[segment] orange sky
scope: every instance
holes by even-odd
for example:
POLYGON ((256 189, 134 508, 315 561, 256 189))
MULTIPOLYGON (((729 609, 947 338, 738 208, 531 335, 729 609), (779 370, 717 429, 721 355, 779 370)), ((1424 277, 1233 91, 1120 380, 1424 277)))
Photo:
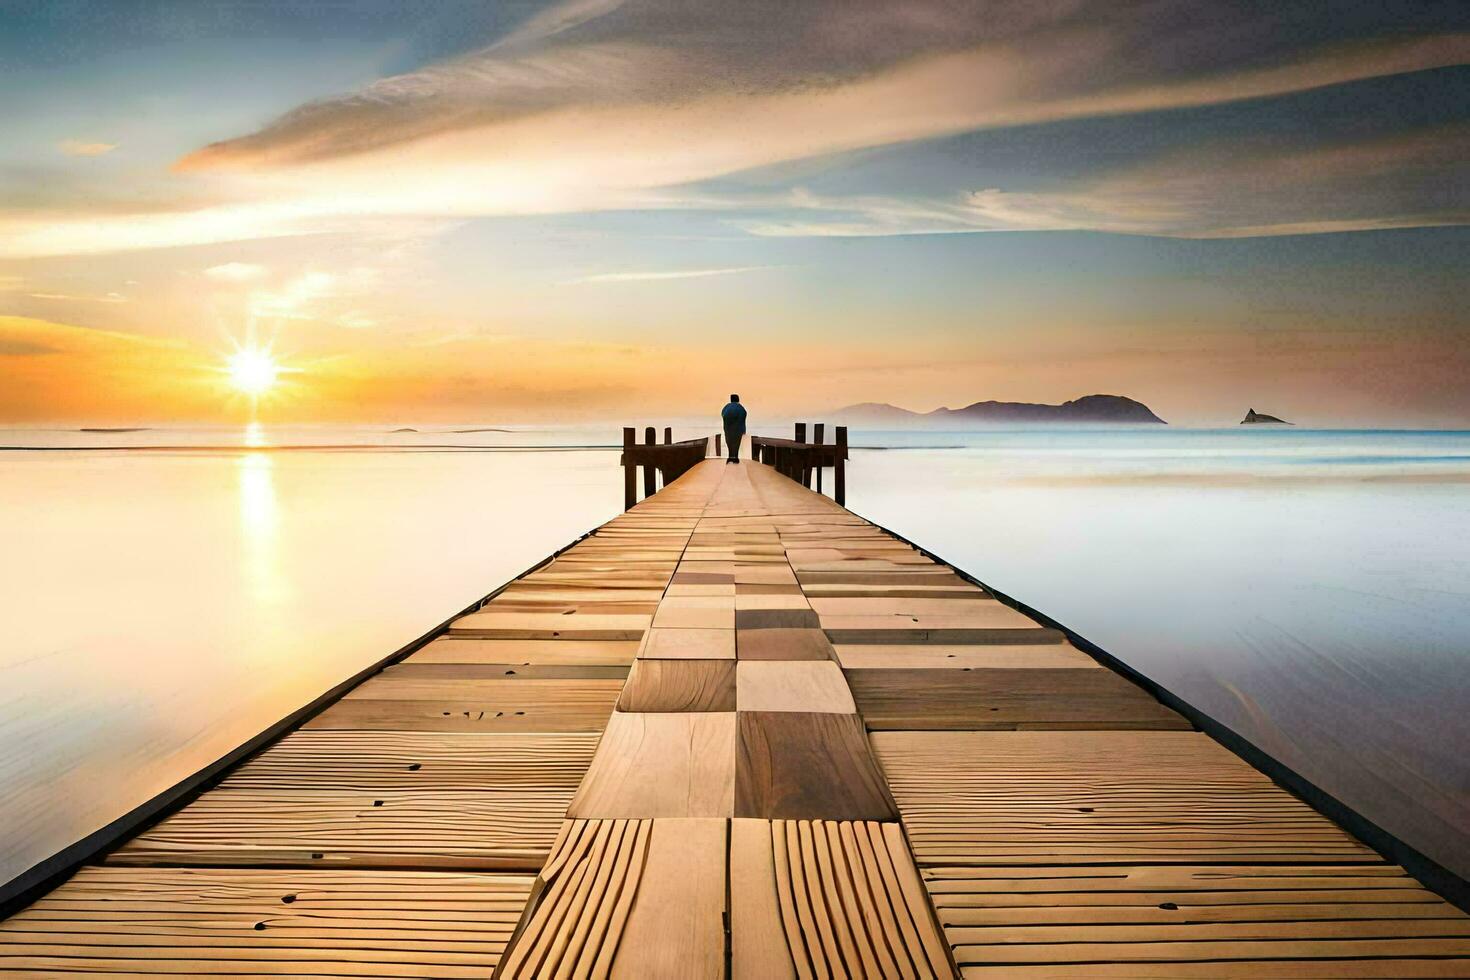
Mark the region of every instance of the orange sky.
POLYGON ((1319 425, 1470 426, 1469 232, 1470 34, 1430 9, 1351 4, 1330 14, 1159 4, 1000 5, 985 10, 927 0, 664 4, 661 0, 574 0, 507 6, 448 5, 431 23, 386 3, 376 18, 343 18, 332 4, 260 3, 201 18, 140 4, 123 44, 112 26, 68 9, 17 12, 0 45, 13 117, 0 135, 0 425, 276 421, 565 421, 701 415, 738 389, 759 415, 815 414, 858 401, 885 401, 920 410, 992 399, 1057 402, 1095 392, 1131 395, 1175 423, 1234 424, 1248 406, 1319 425), (221 382, 224 358, 240 347, 269 348, 285 369, 278 387, 256 405, 221 382))

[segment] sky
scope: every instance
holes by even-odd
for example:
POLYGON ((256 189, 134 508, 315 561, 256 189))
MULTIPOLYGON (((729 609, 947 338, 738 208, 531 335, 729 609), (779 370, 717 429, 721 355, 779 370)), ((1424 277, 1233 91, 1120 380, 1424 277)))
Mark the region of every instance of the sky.
POLYGON ((640 422, 712 412, 735 390, 759 417, 809 416, 867 400, 926 410, 990 399, 1055 402, 1099 392, 1139 398, 1172 423, 1231 426, 1250 408, 1315 425, 1470 427, 1470 5, 1450 2, 1119 2, 1115 0, 568 0, 548 3, 453 0, 0 0, 0 425, 196 422, 640 422), (267 351, 280 381, 257 399, 232 389, 226 367, 239 351, 267 351))

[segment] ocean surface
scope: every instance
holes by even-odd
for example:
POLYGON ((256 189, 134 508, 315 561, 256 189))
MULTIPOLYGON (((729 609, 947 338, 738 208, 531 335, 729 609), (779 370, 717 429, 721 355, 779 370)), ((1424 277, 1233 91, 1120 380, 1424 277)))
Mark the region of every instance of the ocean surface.
MULTIPOLYGON (((175 783, 368 664, 377 661, 618 511, 621 494, 615 430, 418 427, 99 430, 1 429, 0 471, 0 880, 8 879, 175 783)), ((848 505, 1077 631, 1224 723, 1441 863, 1470 877, 1470 432, 1169 429, 853 433, 848 505)))

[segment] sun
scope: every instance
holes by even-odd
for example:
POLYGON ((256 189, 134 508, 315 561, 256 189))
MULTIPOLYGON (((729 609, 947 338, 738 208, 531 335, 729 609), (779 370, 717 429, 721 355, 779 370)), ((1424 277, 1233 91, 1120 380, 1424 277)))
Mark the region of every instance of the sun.
POLYGON ((236 389, 250 396, 259 396, 270 390, 275 384, 282 370, 269 351, 255 348, 243 348, 228 356, 226 370, 229 382, 236 389))

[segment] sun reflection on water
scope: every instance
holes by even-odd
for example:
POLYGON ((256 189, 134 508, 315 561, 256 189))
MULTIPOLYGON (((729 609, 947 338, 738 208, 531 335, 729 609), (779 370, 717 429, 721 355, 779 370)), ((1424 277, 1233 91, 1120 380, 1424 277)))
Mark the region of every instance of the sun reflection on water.
MULTIPOLYGON (((265 452, 246 452, 239 457, 238 470, 241 546, 242 558, 250 590, 258 599, 277 602, 281 595, 283 582, 279 567, 276 543, 278 519, 278 508, 271 453, 265 452)), ((253 422, 245 428, 244 441, 246 446, 261 447, 268 445, 260 424, 253 422)))

